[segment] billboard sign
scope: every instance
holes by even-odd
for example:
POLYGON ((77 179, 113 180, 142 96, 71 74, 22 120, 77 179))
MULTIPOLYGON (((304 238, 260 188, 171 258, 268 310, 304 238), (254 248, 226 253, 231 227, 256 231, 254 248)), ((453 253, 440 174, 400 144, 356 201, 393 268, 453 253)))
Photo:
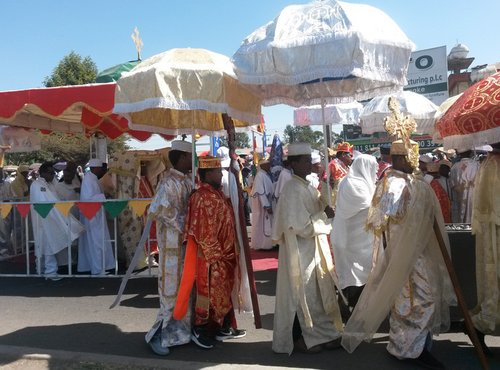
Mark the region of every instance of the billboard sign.
POLYGON ((407 90, 422 94, 438 106, 449 97, 448 90, 448 76, 447 61, 446 46, 439 47, 412 52, 408 69, 408 76, 407 74, 408 85, 403 88, 407 90))

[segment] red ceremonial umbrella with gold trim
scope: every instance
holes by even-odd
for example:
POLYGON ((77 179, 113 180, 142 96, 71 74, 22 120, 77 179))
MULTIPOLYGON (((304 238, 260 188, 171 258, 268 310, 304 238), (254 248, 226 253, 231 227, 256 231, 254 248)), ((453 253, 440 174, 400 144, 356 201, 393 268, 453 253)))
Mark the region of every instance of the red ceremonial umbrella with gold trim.
POLYGON ((449 149, 468 150, 480 145, 489 144, 493 144, 500 141, 500 71, 488 77, 481 80, 464 91, 462 95, 455 102, 437 122, 436 127, 443 139, 445 149, 449 149))
POLYGON ((96 132, 101 132, 112 140, 125 133, 141 141, 147 140, 153 133, 137 130, 133 130, 129 128, 127 119, 120 115, 112 113, 113 109, 116 83, 106 83, 104 84, 93 84, 19 90, 5 91, 0 91, 0 123, 4 125, 36 129, 44 133, 56 132, 71 133, 83 133, 90 135, 96 132))

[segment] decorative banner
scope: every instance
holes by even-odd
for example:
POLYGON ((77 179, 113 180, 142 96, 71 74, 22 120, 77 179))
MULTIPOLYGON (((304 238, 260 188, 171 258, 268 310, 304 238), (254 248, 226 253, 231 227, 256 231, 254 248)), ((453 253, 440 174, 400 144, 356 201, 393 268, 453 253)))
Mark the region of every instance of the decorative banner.
POLYGON ((22 203, 20 204, 16 204, 16 207, 22 218, 25 218, 28 214, 30 210, 31 206, 29 203, 22 203))
POLYGON ((110 201, 103 203, 103 206, 106 210, 111 216, 113 218, 117 217, 123 210, 127 205, 129 201, 123 200, 125 201, 110 201))
POLYGON ((11 210, 12 206, 12 205, 7 203, 3 203, 1 204, 0 205, 0 214, 2 218, 6 218, 11 210))
POLYGON ((75 203, 80 210, 83 215, 90 221, 91 219, 95 217, 96 213, 100 210, 102 202, 77 202, 75 203))
POLYGON ((36 211, 42 218, 46 218, 51 209, 54 207, 54 203, 39 203, 37 204, 33 204, 33 206, 36 211))
POLYGON ((76 203, 74 202, 65 202, 63 203, 57 203, 55 204, 55 208, 59 210, 65 217, 68 217, 70 210, 73 206, 76 203))
POLYGON ((143 216, 144 213, 147 207, 151 202, 151 200, 132 200, 128 202, 131 208, 135 214, 139 217, 143 216))

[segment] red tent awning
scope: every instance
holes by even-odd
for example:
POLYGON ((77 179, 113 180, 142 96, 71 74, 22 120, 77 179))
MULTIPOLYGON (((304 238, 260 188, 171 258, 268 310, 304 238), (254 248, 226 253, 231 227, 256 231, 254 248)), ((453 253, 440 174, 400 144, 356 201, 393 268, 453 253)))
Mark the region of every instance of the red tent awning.
MULTIPOLYGON (((38 88, 22 90, 6 91, 0 92, 0 124, 28 128, 38 129, 45 132, 83 133, 89 135, 95 132, 101 132, 112 140, 125 133, 141 141, 147 140, 153 133, 129 129, 127 119, 121 116, 112 113, 115 93, 116 83, 100 84, 77 85, 48 88, 38 88)), ((168 141, 173 138, 164 136, 168 141)))

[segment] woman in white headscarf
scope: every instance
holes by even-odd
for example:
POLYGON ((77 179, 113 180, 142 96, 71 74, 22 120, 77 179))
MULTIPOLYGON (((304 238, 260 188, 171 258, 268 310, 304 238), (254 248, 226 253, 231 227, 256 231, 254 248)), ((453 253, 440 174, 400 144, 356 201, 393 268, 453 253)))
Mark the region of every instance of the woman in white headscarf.
POLYGON ((339 287, 347 298, 350 309, 354 307, 367 280, 372 267, 373 243, 373 234, 366 231, 365 226, 369 209, 376 186, 378 163, 374 156, 361 153, 353 162, 347 175, 340 184, 336 200, 335 215, 330 239, 332 244, 336 270, 339 280, 339 287))

